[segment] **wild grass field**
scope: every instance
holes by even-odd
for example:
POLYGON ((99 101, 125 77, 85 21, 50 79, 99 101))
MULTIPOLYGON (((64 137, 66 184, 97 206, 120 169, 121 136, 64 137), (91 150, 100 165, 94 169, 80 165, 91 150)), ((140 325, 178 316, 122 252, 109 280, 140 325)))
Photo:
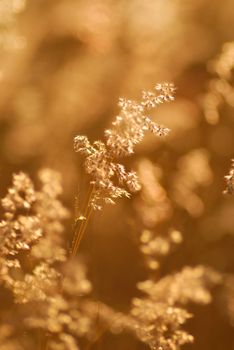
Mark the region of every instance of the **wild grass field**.
POLYGON ((0 350, 234 350, 234 118, 234 8, 232 0, 190 0, 128 0, 0 0, 0 197, 0 350))

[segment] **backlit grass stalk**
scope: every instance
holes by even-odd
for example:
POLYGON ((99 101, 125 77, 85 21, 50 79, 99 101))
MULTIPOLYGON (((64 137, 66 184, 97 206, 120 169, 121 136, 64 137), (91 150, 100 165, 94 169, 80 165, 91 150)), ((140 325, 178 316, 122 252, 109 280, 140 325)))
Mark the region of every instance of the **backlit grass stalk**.
POLYGON ((80 218, 76 219, 75 225, 75 229, 74 231, 72 245, 70 253, 72 258, 73 257, 76 256, 77 252, 86 229, 93 209, 91 205, 92 197, 93 197, 94 187, 93 185, 90 185, 90 189, 86 206, 84 214, 84 220, 83 218, 80 225, 76 225, 79 219, 80 218))

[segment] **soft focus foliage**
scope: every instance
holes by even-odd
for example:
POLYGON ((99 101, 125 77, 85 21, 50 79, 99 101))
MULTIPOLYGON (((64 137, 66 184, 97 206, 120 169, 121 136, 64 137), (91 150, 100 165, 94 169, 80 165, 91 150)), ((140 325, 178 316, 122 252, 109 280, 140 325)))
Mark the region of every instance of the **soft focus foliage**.
POLYGON ((185 2, 180 0, 119 1, 109 0, 0 0, 0 184, 2 203, 0 229, 0 319, 0 349, 8 350, 52 349, 56 350, 121 349, 141 349, 174 350, 187 343, 183 349, 220 350, 233 348, 233 293, 234 255, 233 174, 234 126, 233 122, 234 8, 232 0, 193 0, 185 2), (157 82, 174 82, 176 89, 173 102, 174 87, 168 83, 154 87, 157 82), (204 307, 191 306, 189 302, 208 304, 204 307), (75 153, 72 149, 74 138, 76 150, 85 154, 75 153), (90 199, 93 208, 103 210, 91 212, 90 199), (105 205, 114 201, 116 206, 105 205))

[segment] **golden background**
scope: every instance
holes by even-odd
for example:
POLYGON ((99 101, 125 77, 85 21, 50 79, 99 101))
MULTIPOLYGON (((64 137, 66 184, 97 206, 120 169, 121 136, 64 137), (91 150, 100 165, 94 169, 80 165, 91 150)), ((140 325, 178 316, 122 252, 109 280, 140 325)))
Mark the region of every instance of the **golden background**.
MULTIPOLYGON (((234 41, 234 6, 232 0, 189 0, 151 0, 147 1, 133 0, 46 0, 26 1, 0 0, 0 191, 2 196, 10 184, 12 173, 22 170, 34 178, 39 168, 47 167, 57 170, 62 174, 64 191, 63 199, 67 207, 73 212, 75 195, 79 196, 81 204, 85 199, 88 181, 82 166, 82 157, 73 151, 73 139, 77 134, 86 135, 92 140, 103 139, 103 132, 118 113, 117 101, 119 97, 138 99, 142 90, 150 89, 156 82, 167 81, 174 82, 177 88, 175 102, 164 105, 153 112, 153 119, 171 129, 169 137, 162 139, 148 135, 135 154, 125 162, 129 168, 137 169, 139 160, 146 158, 156 164, 162 171, 162 182, 174 206, 174 221, 184 235, 184 242, 162 262, 162 275, 175 271, 185 265, 205 264, 227 274, 234 272, 234 214, 233 197, 222 194, 225 187, 224 176, 228 173, 234 149, 233 96, 228 101, 221 104, 218 113, 207 117, 204 104, 204 97, 210 87, 209 81, 218 75, 212 68, 212 61, 219 56, 225 43, 234 41), (186 181, 193 183, 191 193, 179 194, 186 160, 190 163, 186 181)), ((121 311, 126 309, 132 297, 137 294, 136 282, 145 278, 146 272, 137 244, 137 211, 133 208, 137 200, 137 195, 131 200, 119 200, 116 206, 108 206, 93 216, 81 246, 80 252, 88 266, 88 275, 94 286, 94 296, 121 311)), ((188 328, 195 337, 195 342, 183 349, 215 350, 234 349, 232 318, 226 304, 224 287, 214 291, 214 299, 211 305, 191 307, 195 317, 188 322, 188 328)), ((131 350, 144 349, 143 345, 123 335, 118 337, 107 336, 92 348, 101 350, 131 350)), ((67 231, 71 233, 72 219, 67 225, 67 231)), ((68 246, 71 238, 68 233, 68 246)))

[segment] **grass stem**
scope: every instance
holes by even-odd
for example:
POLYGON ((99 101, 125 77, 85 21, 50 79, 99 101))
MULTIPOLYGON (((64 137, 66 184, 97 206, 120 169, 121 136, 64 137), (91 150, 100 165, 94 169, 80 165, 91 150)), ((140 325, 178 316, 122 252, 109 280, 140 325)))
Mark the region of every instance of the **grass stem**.
POLYGON ((86 206, 84 214, 85 220, 82 220, 81 224, 78 226, 76 222, 75 225, 75 231, 73 235, 73 238, 71 250, 71 255, 72 257, 76 256, 78 250, 82 239, 84 235, 86 229, 92 212, 91 202, 94 190, 94 186, 91 186, 90 189, 86 206))

